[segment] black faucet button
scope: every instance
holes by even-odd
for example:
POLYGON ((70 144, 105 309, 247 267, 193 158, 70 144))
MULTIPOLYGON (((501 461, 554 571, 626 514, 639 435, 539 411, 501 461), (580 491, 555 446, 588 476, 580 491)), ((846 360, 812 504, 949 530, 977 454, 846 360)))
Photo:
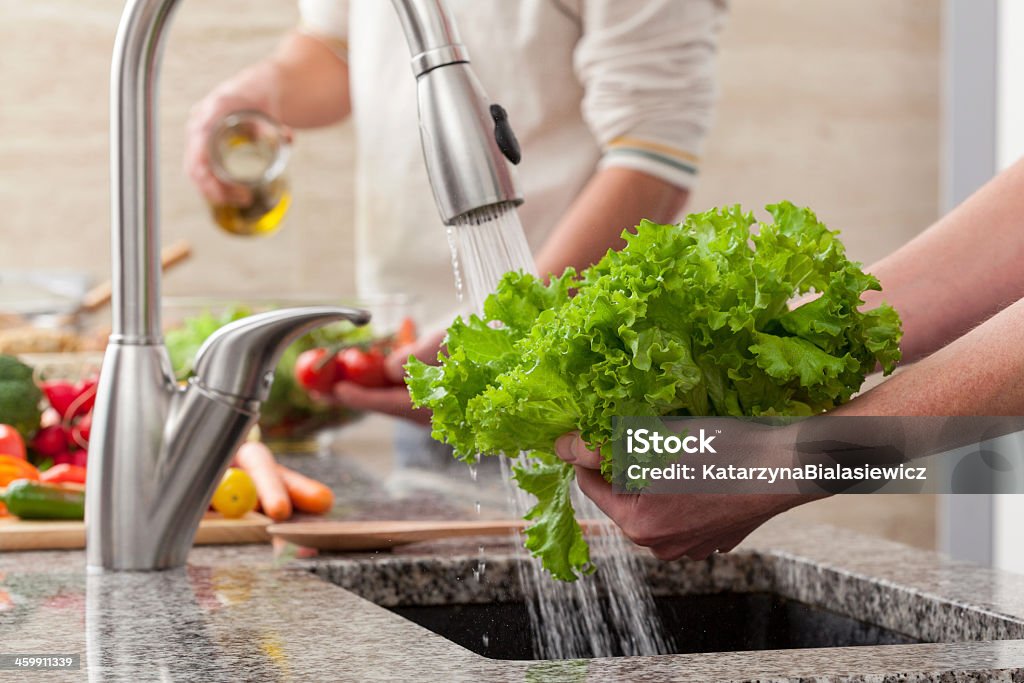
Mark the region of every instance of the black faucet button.
POLYGON ((521 150, 517 139, 508 120, 508 116, 506 110, 498 104, 491 104, 490 113, 495 125, 494 131, 496 143, 503 154, 512 164, 517 165, 521 160, 521 150))

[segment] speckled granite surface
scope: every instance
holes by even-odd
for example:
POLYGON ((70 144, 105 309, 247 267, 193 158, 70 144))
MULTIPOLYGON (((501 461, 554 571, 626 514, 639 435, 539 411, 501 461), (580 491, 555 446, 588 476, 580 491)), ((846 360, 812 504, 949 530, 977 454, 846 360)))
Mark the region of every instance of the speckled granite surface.
POLYGON ((510 662, 485 659, 392 613, 359 595, 385 605, 508 600, 517 597, 516 561, 501 540, 488 540, 487 570, 481 583, 473 578, 476 542, 412 546, 391 554, 290 560, 276 559, 268 546, 215 547, 194 549, 187 569, 160 573, 85 575, 83 552, 8 553, 0 556, 0 653, 79 654, 83 669, 71 672, 0 672, 0 680, 195 681, 586 681, 835 680, 875 681, 952 680, 1024 680, 1024 578, 954 563, 928 553, 834 529, 792 525, 783 516, 756 533, 737 554, 716 557, 707 562, 647 563, 648 577, 656 593, 769 590, 934 642, 927 644, 683 655, 562 662, 510 662))

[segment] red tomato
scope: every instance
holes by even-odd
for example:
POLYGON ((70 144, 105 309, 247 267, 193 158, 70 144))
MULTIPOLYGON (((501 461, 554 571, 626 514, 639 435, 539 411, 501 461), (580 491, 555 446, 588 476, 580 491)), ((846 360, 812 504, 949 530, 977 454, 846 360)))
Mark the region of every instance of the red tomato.
POLYGON ((379 351, 374 349, 367 351, 354 347, 350 347, 340 352, 336 358, 336 363, 341 369, 340 375, 342 379, 369 388, 387 387, 392 385, 385 372, 385 355, 379 351))
POLYGON ((22 460, 27 460, 26 448, 23 440, 19 433, 11 426, 4 424, 0 424, 0 454, 9 455, 22 460))
POLYGON ((295 364, 294 375, 299 384, 309 390, 321 393, 329 393, 334 384, 338 381, 338 366, 334 361, 330 350, 323 348, 316 348, 304 352, 298 356, 295 364))

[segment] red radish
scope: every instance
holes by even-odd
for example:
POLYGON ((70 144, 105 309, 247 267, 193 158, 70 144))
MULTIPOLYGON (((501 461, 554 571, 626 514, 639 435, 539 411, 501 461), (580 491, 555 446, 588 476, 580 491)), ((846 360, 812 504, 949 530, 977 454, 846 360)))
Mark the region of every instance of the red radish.
POLYGON ((51 407, 47 407, 43 412, 41 417, 40 426, 43 428, 60 424, 63 418, 58 414, 56 410, 51 407))
POLYGON ((31 444, 33 449, 37 451, 42 455, 48 457, 55 457, 67 451, 69 446, 67 435, 62 427, 58 425, 53 425, 39 430, 34 437, 31 444))
POLYGON ((79 449, 71 452, 69 464, 75 466, 84 468, 87 467, 87 461, 88 451, 79 449))
POLYGON ((73 417, 77 417, 89 414, 92 410, 95 404, 98 381, 98 377, 91 377, 81 381, 76 385, 75 389, 77 393, 75 400, 70 407, 73 409, 73 417))
POLYGON ((68 451, 63 452, 49 457, 53 462, 54 465, 60 465, 64 464, 69 465, 74 465, 72 453, 68 451))
POLYGON ((70 430, 70 440, 76 445, 82 448, 87 448, 90 436, 91 430, 92 413, 90 412, 75 422, 70 430))
POLYGON ((63 380, 48 380, 39 384, 49 403, 62 417, 66 415, 71 405, 78 396, 78 390, 75 385, 63 380))

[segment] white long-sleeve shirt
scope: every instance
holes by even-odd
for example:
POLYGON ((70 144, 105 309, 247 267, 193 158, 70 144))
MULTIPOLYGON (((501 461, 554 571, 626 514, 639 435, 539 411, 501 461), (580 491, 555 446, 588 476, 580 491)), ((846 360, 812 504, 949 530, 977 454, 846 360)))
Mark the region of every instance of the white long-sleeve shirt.
MULTIPOLYGON (((537 250, 591 176, 601 167, 617 166, 635 169, 682 187, 692 187, 697 173, 702 143, 711 121, 716 91, 714 73, 717 35, 725 14, 725 0, 447 0, 476 73, 491 100, 504 106, 522 147, 523 159, 516 172, 526 201, 519 212, 532 250, 537 250)), ((416 88, 401 27, 390 2, 383 0, 299 0, 304 31, 328 42, 349 65, 351 103, 357 142, 356 205, 355 209, 357 282, 362 294, 413 294, 419 297, 426 322, 448 324, 455 309, 455 292, 448 245, 423 164, 416 109, 416 88)))

